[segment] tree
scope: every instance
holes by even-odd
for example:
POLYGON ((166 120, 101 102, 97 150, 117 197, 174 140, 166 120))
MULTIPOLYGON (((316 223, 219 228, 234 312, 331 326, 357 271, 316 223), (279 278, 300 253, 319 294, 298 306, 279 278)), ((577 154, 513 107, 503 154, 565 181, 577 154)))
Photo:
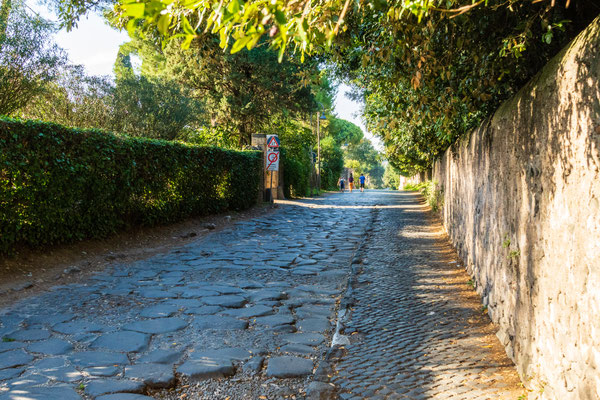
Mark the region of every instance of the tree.
POLYGON ((107 77, 96 77, 86 75, 83 66, 75 65, 62 66, 56 80, 46 84, 42 94, 33 100, 18 113, 21 117, 55 122, 63 125, 82 128, 94 128, 113 129, 113 111, 112 98, 114 94, 114 83, 107 77))
POLYGON ((190 92, 173 80, 160 77, 151 78, 143 75, 138 76, 134 73, 130 58, 130 47, 125 45, 125 51, 120 51, 115 64, 116 85, 113 98, 113 129, 134 136, 139 136, 159 139, 172 140, 179 138, 185 128, 197 121, 202 112, 202 107, 200 103, 188 95, 190 92))
POLYGON ((300 115, 316 110, 316 102, 310 86, 312 74, 317 74, 316 64, 304 65, 290 59, 278 64, 277 55, 265 46, 259 46, 251 52, 246 51, 235 54, 223 53, 214 39, 207 38, 194 42, 188 51, 183 49, 175 41, 167 46, 163 52, 166 62, 165 73, 192 91, 191 95, 205 104, 205 110, 212 126, 220 126, 238 136, 240 146, 250 144, 252 133, 263 131, 276 114, 300 115))
POLYGON ((53 25, 38 16, 32 16, 27 13, 21 3, 13 3, 9 0, 3 0, 0 10, 0 114, 9 115, 23 107, 37 96, 43 92, 45 84, 55 79, 60 66, 66 62, 66 57, 63 51, 51 41, 51 35, 54 30, 53 25))

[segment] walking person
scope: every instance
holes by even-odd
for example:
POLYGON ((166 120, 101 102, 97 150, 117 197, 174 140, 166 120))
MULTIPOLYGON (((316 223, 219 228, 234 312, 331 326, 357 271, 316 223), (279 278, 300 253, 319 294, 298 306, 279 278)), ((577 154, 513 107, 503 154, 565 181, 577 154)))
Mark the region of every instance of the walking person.
POLYGON ((354 180, 353 175, 351 172, 350 175, 348 179, 350 192, 352 192, 353 188, 353 184, 354 180))
POLYGON ((344 192, 345 187, 344 182, 344 180, 341 176, 338 181, 338 185, 339 187, 341 192, 344 192))
POLYGON ((360 191, 363 192, 364 190, 365 184, 365 180, 366 180, 365 176, 361 173, 360 178, 359 176, 360 186, 360 191))

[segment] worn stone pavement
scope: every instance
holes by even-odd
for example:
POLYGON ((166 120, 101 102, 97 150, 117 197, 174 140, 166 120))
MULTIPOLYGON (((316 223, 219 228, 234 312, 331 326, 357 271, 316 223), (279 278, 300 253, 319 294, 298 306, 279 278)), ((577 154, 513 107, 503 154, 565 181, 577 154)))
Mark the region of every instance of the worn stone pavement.
POLYGON ((27 298, 0 313, 0 400, 97 399, 101 400, 302 398, 323 396, 335 388, 331 398, 481 399, 517 399, 521 392, 517 375, 493 334, 493 329, 447 243, 427 217, 415 194, 386 191, 370 191, 329 195, 318 199, 281 203, 273 214, 239 223, 167 253, 127 265, 114 265, 84 283, 55 287, 49 292, 27 298), (333 335, 336 346, 329 348, 333 335))

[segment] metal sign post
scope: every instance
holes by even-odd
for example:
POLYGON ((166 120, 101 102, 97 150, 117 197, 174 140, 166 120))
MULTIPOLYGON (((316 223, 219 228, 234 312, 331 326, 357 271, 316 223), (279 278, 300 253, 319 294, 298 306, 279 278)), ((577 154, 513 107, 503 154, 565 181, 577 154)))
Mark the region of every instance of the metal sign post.
POLYGON ((279 171, 279 165, 280 153, 279 151, 280 143, 279 139, 277 135, 267 135, 267 141, 266 164, 266 170, 270 172, 270 201, 272 205, 274 203, 273 188, 273 171, 279 171))

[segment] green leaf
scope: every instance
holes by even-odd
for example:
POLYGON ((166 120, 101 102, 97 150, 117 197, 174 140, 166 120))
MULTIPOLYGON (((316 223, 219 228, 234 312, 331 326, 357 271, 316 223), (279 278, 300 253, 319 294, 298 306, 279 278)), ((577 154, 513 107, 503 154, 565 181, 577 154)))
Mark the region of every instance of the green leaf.
POLYGON ((252 36, 244 36, 242 37, 237 39, 234 43, 231 49, 231 54, 237 53, 238 52, 242 49, 252 40, 252 36))
POLYGON ((287 20, 284 13, 282 11, 278 10, 275 11, 275 16, 276 22, 280 25, 285 25, 287 22, 287 20))
POLYGON ((161 34, 166 34, 170 25, 171 21, 171 16, 168 14, 164 14, 159 17, 159 19, 157 25, 158 29, 161 34))
POLYGON ((144 16, 145 4, 143 3, 131 3, 127 4, 123 4, 122 6, 124 10, 126 15, 133 18, 141 18, 144 16))

